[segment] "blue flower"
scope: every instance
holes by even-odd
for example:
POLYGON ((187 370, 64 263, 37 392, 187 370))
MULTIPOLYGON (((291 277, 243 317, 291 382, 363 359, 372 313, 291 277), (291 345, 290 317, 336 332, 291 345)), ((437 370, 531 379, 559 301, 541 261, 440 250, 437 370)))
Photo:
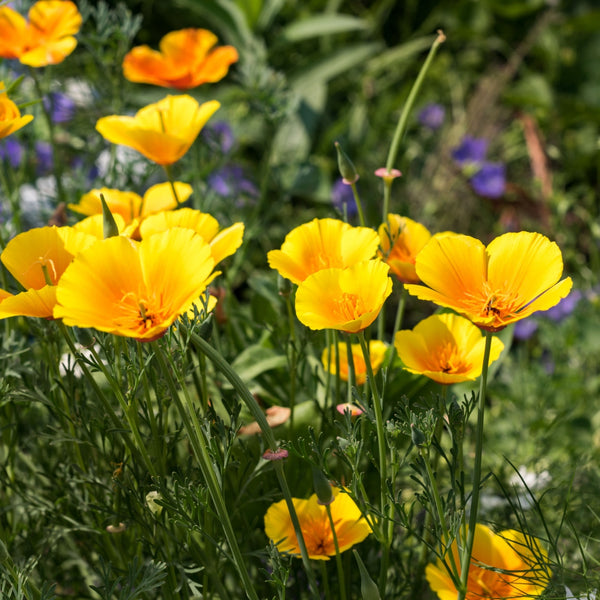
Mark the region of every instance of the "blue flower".
POLYGON ((52 147, 49 143, 42 141, 35 141, 36 161, 36 171, 38 175, 47 174, 53 170, 53 154, 52 147))
POLYGON ((235 142, 235 138, 232 130, 228 123, 224 121, 220 121, 213 124, 207 124, 203 129, 201 134, 208 147, 213 151, 222 153, 224 155, 228 154, 233 149, 235 142))
POLYGON ((457 164, 462 167, 463 166, 482 163, 485 159, 487 152, 488 144, 487 140, 480 138, 474 138, 470 136, 464 136, 460 144, 452 150, 452 157, 457 164))
POLYGON ((344 182, 342 178, 337 179, 332 188, 331 195, 332 205, 342 214, 344 213, 344 206, 346 206, 347 216, 350 217, 357 214, 357 208, 356 203, 352 189, 350 185, 344 182))
POLYGON ((255 199, 259 195, 259 191, 257 187, 253 182, 246 178, 243 168, 239 165, 235 164, 229 164, 213 172, 208 176, 207 181, 208 185, 220 196, 227 198, 237 198, 241 196, 251 199, 255 199))
POLYGON ((569 295, 564 298, 556 305, 542 313, 543 315, 556 322, 560 322, 571 314, 574 310, 583 296, 582 292, 579 290, 573 290, 569 295))
POLYGON ((2 145, 0 145, 0 160, 7 160, 13 170, 19 167, 22 161, 23 155, 23 145, 13 137, 9 137, 4 140, 2 145))
POLYGON ((433 130, 440 128, 443 124, 445 117, 445 109, 442 105, 435 103, 431 103, 424 106, 419 113, 417 117, 418 122, 423 126, 433 130))
POLYGON ((504 163, 489 163, 485 162, 477 172, 471 177, 470 182, 475 192, 482 196, 490 198, 499 198, 504 194, 506 186, 506 176, 504 163))
POLYGON ((50 112, 51 119, 55 123, 66 123, 73 119, 76 108, 75 102, 68 96, 59 92, 51 92, 48 96, 44 97, 43 102, 46 110, 50 112))
POLYGON ((532 337, 538 328, 538 323, 535 319, 530 317, 516 322, 513 333, 514 338, 518 340, 523 341, 527 340, 532 337))

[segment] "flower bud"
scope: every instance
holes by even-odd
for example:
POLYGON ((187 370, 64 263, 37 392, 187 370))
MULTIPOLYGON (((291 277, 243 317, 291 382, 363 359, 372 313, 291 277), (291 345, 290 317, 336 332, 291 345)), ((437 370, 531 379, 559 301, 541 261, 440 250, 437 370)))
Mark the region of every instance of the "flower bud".
POLYGON ((422 447, 426 443, 426 438, 422 431, 413 424, 411 424, 411 439, 413 444, 417 447, 422 447))
POLYGON ((326 506, 332 503, 334 499, 332 487, 329 480, 321 470, 315 467, 312 467, 313 481, 314 488, 318 499, 318 504, 326 506))
POLYGON ((103 217, 103 235, 105 239, 119 235, 118 227, 102 193, 100 193, 100 200, 102 205, 103 217))
POLYGON ((336 140, 335 145, 337 151, 338 167, 344 182, 349 185, 353 184, 360 178, 352 162, 342 149, 336 140))

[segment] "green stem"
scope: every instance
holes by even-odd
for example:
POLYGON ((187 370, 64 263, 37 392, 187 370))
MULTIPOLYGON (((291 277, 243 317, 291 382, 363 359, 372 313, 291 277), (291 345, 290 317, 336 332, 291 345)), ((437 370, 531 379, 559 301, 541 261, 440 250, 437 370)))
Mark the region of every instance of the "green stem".
MULTIPOLYGON (((390 505, 390 514, 387 514, 386 507, 387 503, 386 499, 387 495, 386 485, 387 475, 387 457, 386 442, 383 418, 382 405, 382 399, 379 393, 372 369, 369 350, 367 342, 365 338, 364 331, 360 331, 357 335, 360 343, 367 370, 367 377, 372 397, 372 402, 375 414, 379 460, 380 482, 380 511, 388 518, 393 518, 391 512, 394 508, 390 505)), ((382 527, 383 538, 383 552, 379 583, 379 588, 381 592, 385 594, 389 556, 391 540, 387 538, 387 531, 385 527, 382 527)))
POLYGON ((288 341, 289 351, 288 357, 289 365, 290 381, 289 396, 290 418, 290 431, 293 431, 296 394, 296 377, 297 359, 294 312, 289 294, 286 297, 286 302, 288 318, 289 334, 289 343, 288 341))
POLYGON ((165 172, 172 191, 174 197, 178 208, 181 206, 181 203, 178 196, 175 185, 174 180, 172 173, 171 165, 162 165, 165 172))
POLYGON ((351 187, 355 201, 359 218, 359 222, 361 226, 366 227, 366 222, 364 216, 362 205, 358 191, 355 183, 350 183, 351 187))
POLYGON ((331 511, 331 504, 326 505, 326 510, 332 533, 334 543, 336 563, 338 575, 338 587, 340 591, 340 600, 346 600, 346 589, 344 571, 341 559, 337 535, 331 511))
POLYGON ((486 331, 484 352, 477 411, 477 419, 476 440, 471 499, 471 504, 466 542, 461 554, 461 585, 456 600, 465 600, 467 591, 468 577, 470 566, 478 515, 481 481, 483 446, 484 412, 488 370, 492 338, 492 332, 486 331))
MULTIPOLYGON (((274 450, 279 446, 262 410, 255 399, 239 376, 219 353, 204 339, 194 332, 190 332, 190 338, 195 347, 211 361, 217 370, 223 374, 235 390, 259 425, 263 436, 269 448, 274 450)), ((317 594, 317 587, 313 571, 311 567, 303 535, 283 468, 282 462, 275 460, 274 464, 279 483, 290 515, 301 553, 302 561, 313 592, 317 594)))
MULTIPOLYGON (((396 128, 388 154, 386 164, 386 168, 388 172, 392 169, 396 160, 400 143, 407 127, 408 119, 416 98, 438 48, 447 38, 440 29, 431 47, 427 57, 410 91, 397 124, 396 128)), ((384 192, 383 221, 387 219, 391 186, 390 180, 390 190, 387 190, 387 197, 384 192)))
POLYGON ((167 363, 160 342, 152 342, 160 369, 183 421, 184 426, 190 440, 194 454, 197 459, 228 544, 246 595, 251 600, 259 600, 253 585, 237 541, 233 527, 229 518, 229 513, 223 497, 219 480, 213 466, 202 428, 184 382, 180 381, 179 384, 183 391, 185 406, 182 402, 176 383, 167 363))

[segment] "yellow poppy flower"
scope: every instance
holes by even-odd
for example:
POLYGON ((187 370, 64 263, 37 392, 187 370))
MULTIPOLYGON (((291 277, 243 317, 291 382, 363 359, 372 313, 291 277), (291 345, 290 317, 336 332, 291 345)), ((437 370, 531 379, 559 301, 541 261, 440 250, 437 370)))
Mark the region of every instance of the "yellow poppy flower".
MULTIPOLYGON (((495 534, 486 526, 477 523, 474 539, 474 545, 468 577, 466 600, 521 598, 532 598, 539 597, 548 585, 551 573, 548 564, 547 553, 535 539, 514 530, 508 530, 495 534)), ((432 589, 441 600, 456 600, 457 590, 443 563, 439 560, 436 564, 429 564, 426 568, 426 577, 432 589)), ((451 548, 457 565, 461 565, 456 541, 451 548)))
MULTIPOLYGON (((485 341, 480 329, 467 319, 451 313, 433 315, 421 321, 411 330, 404 330, 396 333, 394 344, 400 358, 409 372, 423 375, 441 384, 449 384, 477 379, 481 375, 485 341)), ((498 338, 492 338, 489 362, 496 361, 503 349, 503 344, 498 338)))
POLYGON ((567 278, 559 282, 563 269, 562 255, 558 246, 539 233, 521 232, 502 234, 485 247, 479 240, 468 236, 451 233, 436 234, 416 258, 416 273, 424 285, 406 285, 407 291, 421 299, 428 300, 452 309, 468 318, 481 328, 490 331, 499 331, 509 324, 529 316, 534 312, 546 310, 555 305, 568 294, 572 286, 571 278, 567 278))
POLYGON ((77 231, 69 227, 58 227, 52 226, 32 229, 18 235, 8 242, 0 258, 11 275, 25 288, 24 292, 13 295, 3 291, 5 298, 0 301, 0 318, 22 315, 44 318, 52 318, 54 306, 56 302, 56 285, 76 254, 90 246, 96 241, 94 237, 77 231))
POLYGON ((387 214, 387 221, 380 226, 378 231, 380 240, 381 255, 383 260, 390 266, 390 270, 402 283, 419 283, 420 281, 415 269, 415 260, 417 255, 430 239, 432 235, 423 225, 408 218, 395 214, 387 214))
POLYGON ((113 215, 121 215, 127 225, 135 220, 157 212, 175 209, 177 205, 177 200, 181 203, 186 201, 192 193, 193 189, 189 184, 181 182, 173 182, 178 199, 175 198, 170 182, 165 182, 154 185, 147 190, 143 197, 132 191, 123 191, 108 188, 94 189, 82 196, 79 203, 67 205, 71 210, 87 216, 102 214, 101 194, 103 195, 109 209, 113 215))
POLYGON ((79 254, 63 275, 57 289, 57 305, 54 311, 55 318, 61 318, 69 326, 88 327, 144 341, 150 341, 161 337, 179 316, 188 311, 217 273, 211 273, 214 265, 209 246, 190 229, 174 228, 138 242, 122 236, 111 237, 97 242, 85 251, 79 254))
POLYGON ((338 268, 325 269, 312 274, 298 286, 295 299, 296 314, 300 322, 312 329, 334 329, 352 333, 362 331, 374 321, 392 290, 392 281, 388 276, 389 267, 378 259, 362 262, 346 269, 338 268))
MULTIPOLYGON (((356 384, 361 385, 365 383, 367 376, 367 369, 360 344, 351 344, 351 351, 355 374, 356 384)), ((384 342, 377 340, 373 340, 369 342, 369 351, 371 366, 374 374, 376 374, 383 363, 388 347, 384 342)), ((348 381, 350 376, 349 369, 349 361, 347 353, 347 346, 343 343, 338 343, 338 348, 340 368, 340 379, 344 381, 348 381)), ((322 354, 322 363, 325 369, 335 376, 336 370, 335 345, 331 345, 329 348, 325 348, 322 354)))
POLYGON ((141 237, 144 238, 155 233, 174 227, 180 227, 192 229, 204 239, 210 246, 215 265, 225 258, 235 253, 242 243, 244 231, 244 224, 240 222, 220 231, 219 222, 209 214, 189 208, 183 208, 175 211, 161 212, 147 217, 140 226, 141 237))
POLYGON ((0 81, 0 139, 6 137, 24 126, 33 120, 33 115, 25 115, 21 116, 20 110, 14 102, 8 98, 5 88, 4 83, 0 81))
POLYGON ((323 269, 348 267, 360 262, 373 258, 377 250, 379 240, 375 231, 365 227, 354 227, 340 220, 325 218, 327 219, 315 219, 292 230, 286 237, 280 250, 271 250, 267 256, 270 267, 278 271, 281 276, 299 284, 312 274, 323 269))
POLYGON ((220 81, 227 73, 230 65, 238 60, 238 54, 235 48, 231 46, 214 47, 218 38, 210 31, 203 29, 186 28, 166 34, 159 43, 160 52, 153 50, 147 45, 135 47, 125 56, 123 63, 123 75, 129 81, 179 89, 181 90, 194 88, 204 83, 220 81))
POLYGON ((74 35, 80 30, 82 18, 74 2, 66 0, 40 0, 33 5, 29 11, 27 20, 14 10, 7 6, 0 7, 0 57, 7 58, 17 58, 21 63, 34 67, 40 67, 62 62, 76 47, 77 41, 74 35))
POLYGON ((135 116, 120 116, 114 115, 101 118, 96 122, 96 128, 103 137, 113 143, 128 146, 160 165, 169 165, 180 159, 188 150, 208 120, 220 106, 219 102, 214 100, 200 104, 189 95, 169 96, 159 101, 146 106, 138 111, 135 116))
MULTIPOLYGON (((316 560, 327 560, 336 554, 333 534, 325 506, 319 504, 317 495, 313 494, 309 499, 292 498, 302 532, 309 558, 316 560)), ((334 499, 330 506, 340 553, 361 542, 372 532, 371 528, 350 496, 334 486, 333 491, 334 499)), ((299 556, 300 552, 297 539, 285 499, 271 505, 264 516, 265 534, 276 544, 280 552, 299 556)))

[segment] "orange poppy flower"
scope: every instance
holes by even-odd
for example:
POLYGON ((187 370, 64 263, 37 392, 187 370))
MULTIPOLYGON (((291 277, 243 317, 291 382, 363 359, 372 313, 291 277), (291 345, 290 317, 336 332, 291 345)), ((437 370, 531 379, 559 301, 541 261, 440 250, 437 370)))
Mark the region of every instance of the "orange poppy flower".
POLYGON ((327 329, 334 329, 352 333, 356 333, 365 329, 375 320, 392 289, 392 281, 388 275, 389 267, 380 260, 368 260, 347 268, 334 268, 321 270, 308 277, 299 285, 295 299, 296 314, 300 322, 314 330, 327 329))
POLYGON ((61 318, 69 326, 88 327, 144 341, 151 341, 162 336, 178 317, 189 310, 217 274, 212 272, 214 265, 209 245, 190 229, 174 228, 154 235, 138 242, 119 235, 99 241, 78 255, 62 276, 57 289, 57 305, 54 311, 55 318, 61 318))
POLYGON ((323 269, 348 267, 360 262, 374 258, 379 242, 376 232, 366 227, 354 227, 340 220, 327 218, 325 219, 316 219, 295 228, 287 235, 280 250, 271 250, 267 256, 270 267, 277 270, 281 276, 299 284, 312 274, 323 269))
POLYGON ((34 67, 40 67, 62 62, 76 47, 77 41, 74 35, 80 30, 82 18, 74 2, 67 0, 40 0, 33 5, 29 11, 27 20, 17 12, 8 6, 0 6, 0 57, 7 58, 17 58, 21 63, 34 67))
POLYGON ((120 214, 127 225, 136 220, 158 212, 177 208, 177 199, 181 203, 186 201, 192 193, 192 188, 189 184, 181 182, 174 182, 177 197, 176 201, 170 182, 164 182, 150 187, 142 197, 134 192, 106 188, 94 189, 82 196, 78 204, 68 204, 70 209, 81 214, 90 216, 102 213, 101 194, 103 195, 109 209, 113 215, 120 214))
POLYGON ((0 305, 0 319, 20 315, 52 319, 54 306, 56 302, 56 286, 67 267, 78 253, 93 244, 97 240, 93 236, 78 232, 70 227, 58 227, 53 226, 32 229, 18 235, 9 241, 0 258, 7 269, 26 291, 14 295, 2 290, 0 305))
MULTIPOLYGON (((477 523, 475 532, 473 552, 468 575, 466 600, 480 600, 484 598, 495 600, 519 598, 536 598, 542 595, 548 585, 551 573, 549 567, 547 553, 535 539, 515 530, 507 530, 496 534, 486 526, 477 523)), ((448 569, 441 560, 435 564, 429 564, 426 568, 426 579, 440 600, 456 600, 458 591, 449 574, 448 569)), ((460 555, 456 540, 450 550, 454 555, 456 564, 460 566, 460 555)))
MULTIPOLYGON (((481 374, 485 344, 485 340, 479 328, 469 320, 452 313, 444 313, 430 316, 417 324, 413 330, 405 330, 397 332, 394 342, 399 357, 405 365, 405 370, 415 374, 421 374, 441 384, 449 384, 477 379, 481 374)), ((491 343, 489 362, 496 361, 503 349, 503 344, 499 339, 494 337, 491 343)))
MULTIPOLYGON (((333 534, 326 507, 318 502, 317 494, 313 494, 309 499, 291 498, 297 514, 309 558, 316 560, 327 560, 336 554, 333 534)), ((370 526, 361 513, 358 507, 349 495, 334 486, 332 490, 334 499, 329 506, 331 511, 340 553, 363 541, 372 531, 370 526)), ((277 546, 280 552, 300 556, 300 549, 285 499, 271 505, 264 516, 265 533, 277 546)))
POLYGON ((227 73, 230 65, 238 60, 238 53, 233 46, 223 46, 213 49, 218 39, 210 30, 187 28, 166 34, 159 43, 160 51, 155 51, 146 45, 133 48, 125 57, 123 63, 123 74, 129 81, 185 90, 193 88, 208 82, 216 82, 222 79, 227 73))
POLYGON ((103 137, 113 143, 128 146, 160 165, 169 165, 179 160, 189 149, 208 120, 220 106, 219 102, 212 100, 199 105, 195 99, 188 95, 169 96, 158 102, 148 105, 137 112, 135 116, 122 116, 112 115, 99 119, 96 124, 96 128, 103 137))
POLYGON ((420 281, 415 269, 415 260, 417 255, 430 239, 432 235, 423 225, 408 218, 395 214, 387 214, 387 221, 380 226, 378 231, 380 240, 381 254, 382 258, 390 267, 391 272, 401 281, 405 283, 419 283, 420 281))
MULTIPOLYGON (((354 367, 356 384, 361 385, 366 382, 367 374, 367 367, 360 344, 351 344, 351 351, 354 367)), ((388 347, 383 341, 377 340, 371 340, 369 343, 369 351, 371 366, 374 374, 376 374, 383 363, 388 347)), ((344 381, 348 381, 350 376, 349 369, 349 359, 347 353, 347 347, 345 343, 337 343, 340 367, 340 379, 344 381)), ((322 362, 324 369, 334 375, 336 372, 335 345, 331 345, 329 348, 325 348, 322 354, 322 362)))
POLYGON ((24 126, 28 123, 32 121, 34 117, 31 115, 27 115, 21 116, 20 110, 14 102, 8 98, 5 88, 4 83, 0 81, 0 139, 6 137, 24 126))
POLYGON ((209 214, 189 208, 183 208, 175 211, 163 211, 147 217, 140 226, 140 233, 142 238, 175 227, 182 227, 191 229, 201 236, 210 246, 212 255, 216 265, 225 258, 235 253, 242 243, 244 231, 244 224, 240 222, 221 230, 218 221, 209 214))
POLYGON ((407 291, 421 299, 428 300, 452 309, 468 318, 480 328, 490 331, 499 331, 509 324, 524 318, 537 311, 544 311, 555 305, 568 294, 572 286, 572 280, 567 278, 559 282, 563 269, 562 255, 558 245, 539 233, 521 232, 503 234, 486 246, 475 238, 453 233, 436 234, 416 257, 416 273, 424 285, 405 285, 407 291))

